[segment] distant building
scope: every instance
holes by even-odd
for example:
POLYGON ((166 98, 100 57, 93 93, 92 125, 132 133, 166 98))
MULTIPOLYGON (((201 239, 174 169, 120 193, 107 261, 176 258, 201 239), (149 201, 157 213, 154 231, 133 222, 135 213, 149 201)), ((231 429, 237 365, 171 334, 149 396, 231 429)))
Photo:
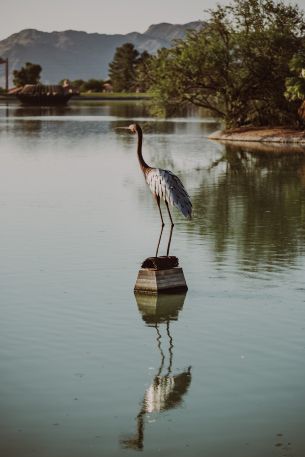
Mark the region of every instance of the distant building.
POLYGON ((27 84, 25 86, 11 89, 9 92, 10 95, 15 95, 20 100, 22 104, 31 105, 45 106, 58 105, 63 105, 67 103, 73 94, 72 90, 69 86, 65 87, 58 85, 27 84))
POLYGON ((104 83, 103 86, 103 92, 113 92, 113 87, 111 83, 104 83))

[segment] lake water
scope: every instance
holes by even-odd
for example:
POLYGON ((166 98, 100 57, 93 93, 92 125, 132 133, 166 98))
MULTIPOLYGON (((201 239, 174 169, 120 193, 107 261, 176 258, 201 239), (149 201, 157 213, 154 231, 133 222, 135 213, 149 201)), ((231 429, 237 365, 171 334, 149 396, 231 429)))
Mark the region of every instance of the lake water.
MULTIPOLYGON (((0 104, 0 292, 0 374, 0 454, 4 457, 88 457, 138 455, 138 449, 148 456, 266 457, 304 457, 305 451, 305 155, 302 151, 251 149, 245 146, 228 147, 209 141, 206 136, 219 127, 214 121, 197 115, 169 120, 153 120, 142 103, 74 103, 63 109, 33 109, 0 104), (182 179, 193 201, 194 217, 189 222, 174 209, 175 226, 170 253, 179 257, 189 289, 187 294, 153 298, 134 295, 133 288, 142 261, 155 252, 160 226, 158 210, 140 171, 136 156, 136 138, 114 127, 127 125, 136 120, 144 128, 144 157, 151 165, 170 169, 182 179)), ((169 229, 166 225, 160 255, 165 253, 169 229)))

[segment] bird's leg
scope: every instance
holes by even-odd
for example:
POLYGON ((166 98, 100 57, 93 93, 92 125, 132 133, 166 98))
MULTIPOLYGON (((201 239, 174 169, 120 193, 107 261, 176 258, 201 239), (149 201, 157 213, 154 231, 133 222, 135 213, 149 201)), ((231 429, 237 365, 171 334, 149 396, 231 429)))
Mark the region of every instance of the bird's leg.
POLYGON ((158 252, 162 236, 164 225, 165 225, 164 222, 161 210, 160 203, 160 197, 156 195, 155 194, 156 201, 158 206, 161 219, 161 229, 159 238, 157 246, 156 253, 155 257, 158 257, 158 252))
POLYGON ((161 227, 161 229, 158 242, 156 252, 155 257, 158 257, 158 252, 161 240, 164 227, 164 223, 161 227))
POLYGON ((167 252, 166 255, 169 256, 169 252, 171 243, 172 236, 174 224, 172 218, 169 208, 168 202, 166 201, 165 201, 167 209, 171 223, 171 228, 168 244, 167 248, 167 252))
POLYGON ((171 223, 172 227, 174 227, 174 223, 172 219, 171 212, 170 214, 169 206, 167 201, 165 201, 165 202, 169 216, 171 223))
POLYGON ((160 203, 160 197, 156 195, 156 197, 155 195, 156 201, 158 206, 161 219, 162 228, 163 228, 165 224, 164 223, 164 222, 161 210, 160 203))
POLYGON ((171 243, 173 230, 174 225, 175 224, 171 225, 171 227, 169 239, 168 243, 166 256, 168 257, 169 256, 169 252, 171 243))

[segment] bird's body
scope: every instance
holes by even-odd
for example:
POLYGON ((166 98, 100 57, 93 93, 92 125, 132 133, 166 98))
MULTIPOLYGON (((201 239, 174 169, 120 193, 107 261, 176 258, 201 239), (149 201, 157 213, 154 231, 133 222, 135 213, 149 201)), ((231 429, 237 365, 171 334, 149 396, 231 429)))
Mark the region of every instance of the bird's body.
MULTIPOLYGON (((138 138, 137 153, 140 166, 144 174, 146 182, 157 201, 160 210, 160 208, 160 199, 164 200, 169 211, 168 204, 169 204, 178 208, 186 218, 191 218, 192 211, 192 204, 190 198, 183 185, 180 179, 174 174, 171 171, 158 168, 149 167, 143 158, 142 151, 142 145, 143 135, 141 127, 137 124, 131 124, 128 128, 133 133, 138 133, 138 138)), ((163 225, 163 219, 160 211, 161 219, 163 225)), ((173 224, 171 216, 170 217, 172 224, 173 224)))
POLYGON ((167 203, 178 208, 185 217, 191 218, 192 209, 192 205, 189 196, 184 187, 180 179, 170 171, 157 168, 151 168, 145 175, 146 182, 147 182, 153 195, 162 199, 167 203))

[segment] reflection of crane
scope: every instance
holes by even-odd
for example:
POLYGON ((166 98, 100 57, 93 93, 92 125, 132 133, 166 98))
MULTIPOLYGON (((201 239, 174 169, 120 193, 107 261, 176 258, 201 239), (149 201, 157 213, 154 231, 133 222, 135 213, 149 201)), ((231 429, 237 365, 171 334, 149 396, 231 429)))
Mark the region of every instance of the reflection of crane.
POLYGON ((191 382, 191 367, 175 375, 172 374, 173 356, 173 350, 174 346, 172 336, 170 332, 170 321, 178 319, 178 314, 183 305, 185 294, 179 294, 171 296, 166 295, 150 296, 140 294, 136 294, 136 300, 144 321, 151 327, 156 329, 157 338, 156 336, 157 345, 160 355, 160 366, 150 385, 146 390, 141 405, 140 410, 136 418, 137 424, 137 432, 129 438, 121 440, 121 445, 125 448, 142 450, 144 446, 144 434, 145 416, 154 413, 158 413, 178 407, 182 402, 191 382), (168 365, 164 374, 163 373, 166 356, 161 345, 162 336, 159 327, 160 324, 166 324, 166 332, 169 341, 168 352, 168 365))
MULTIPOLYGON (((169 204, 178 208, 185 217, 190 219, 192 214, 192 205, 190 198, 183 185, 180 179, 170 171, 151 167, 144 161, 142 153, 142 143, 143 135, 141 127, 137 124, 132 124, 127 127, 117 127, 120 129, 126 129, 133 133, 138 135, 138 139, 137 152, 139 163, 145 177, 147 183, 156 200, 158 206, 161 219, 161 232, 157 248, 156 257, 157 257, 163 229, 164 223, 160 205, 160 200, 163 199, 166 205, 171 223, 171 227, 173 228, 174 224, 169 208, 169 204)), ((166 254, 169 255, 169 250, 170 240, 166 254)), ((171 229, 170 238, 171 241, 172 230, 171 229)))
POLYGON ((148 389, 146 391, 142 402, 140 411, 137 416, 137 430, 135 434, 126 439, 122 439, 121 442, 122 447, 126 449, 136 449, 141 450, 144 446, 144 420, 146 414, 154 413, 158 413, 178 407, 182 402, 191 382, 191 367, 188 367, 188 369, 176 375, 172 375, 169 371, 166 375, 156 375, 148 389))

